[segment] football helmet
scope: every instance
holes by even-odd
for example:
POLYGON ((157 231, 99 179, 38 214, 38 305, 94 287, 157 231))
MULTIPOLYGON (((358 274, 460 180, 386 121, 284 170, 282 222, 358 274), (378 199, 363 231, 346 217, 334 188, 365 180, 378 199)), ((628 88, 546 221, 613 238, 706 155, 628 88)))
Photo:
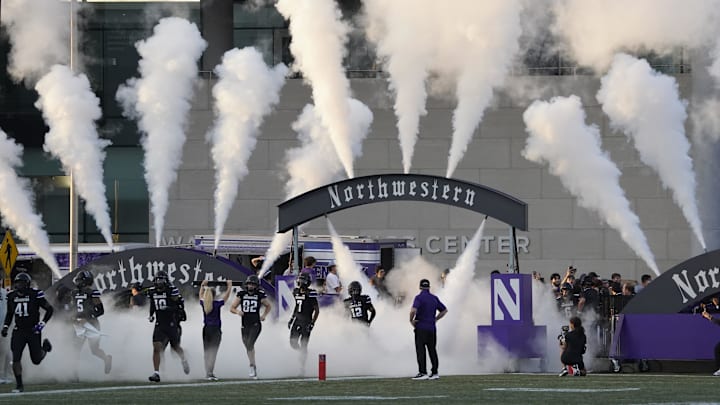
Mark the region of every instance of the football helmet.
POLYGON ((357 281, 353 281, 349 284, 348 289, 348 291, 350 295, 354 297, 357 296, 361 295, 362 289, 362 288, 361 284, 357 281))
POLYGON ((311 285, 311 281, 310 277, 308 273, 301 273, 298 277, 297 282, 299 287, 303 288, 307 288, 311 285))
POLYGON ((79 272, 73 281, 75 285, 79 288, 81 288, 86 287, 91 285, 94 279, 92 273, 89 271, 85 270, 80 272, 79 272))
POLYGON ((167 287, 169 284, 169 278, 167 273, 163 270, 158 270, 155 275, 153 281, 155 288, 159 289, 163 289, 167 287))
POLYGON ((246 278, 246 279, 244 283, 245 290, 249 292, 253 292, 256 291, 259 286, 259 278, 255 275, 251 275, 246 278))
POLYGON ((21 272, 15 276, 14 281, 14 289, 21 291, 25 291, 30 288, 30 284, 32 280, 31 276, 27 273, 21 272))

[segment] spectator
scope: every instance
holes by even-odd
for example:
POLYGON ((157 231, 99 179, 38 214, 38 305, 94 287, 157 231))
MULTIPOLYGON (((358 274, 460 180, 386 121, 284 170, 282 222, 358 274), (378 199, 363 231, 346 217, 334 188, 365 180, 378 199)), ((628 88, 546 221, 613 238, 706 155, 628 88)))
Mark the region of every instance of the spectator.
POLYGON ((577 376, 586 376, 586 371, 583 359, 583 355, 586 350, 586 343, 587 341, 582 323, 579 317, 575 316, 570 318, 569 323, 569 331, 561 335, 560 344, 562 350, 561 357, 561 361, 565 367, 560 374, 561 377, 568 375, 577 376))
POLYGON ((370 284, 373 285, 378 292, 379 297, 390 297, 391 295, 388 290, 386 284, 386 270, 380 265, 378 265, 375 270, 375 274, 370 280, 370 284))
POLYGON ((611 278, 609 282, 609 286, 611 295, 622 295, 622 293, 623 287, 621 283, 622 277, 619 273, 612 273, 611 278))
POLYGON ((294 259, 292 255, 289 255, 288 267, 283 273, 284 276, 297 276, 299 272, 299 271, 294 268, 294 259))
POLYGON ((561 278, 560 274, 556 273, 553 273, 550 278, 551 284, 551 288, 554 294, 556 299, 560 297, 561 295, 561 278))
POLYGON ((635 291, 636 295, 638 293, 648 285, 652 280, 652 279, 651 275, 647 274, 643 274, 641 277, 641 281, 639 285, 636 286, 635 291))
POLYGON ((304 267, 300 271, 301 274, 304 273, 309 275, 311 281, 311 285, 316 283, 317 275, 315 268, 316 260, 313 256, 309 256, 304 259, 304 267))
POLYGON ((131 286, 130 308, 141 308, 145 306, 147 301, 145 295, 142 291, 142 287, 140 283, 133 283, 131 286))
POLYGON ((441 276, 441 286, 444 287, 446 282, 447 277, 450 272, 450 268, 446 268, 442 271, 441 276))
POLYGON ((265 259, 265 256, 259 256, 251 259, 251 263, 253 270, 257 275, 260 269, 261 269, 265 259))
POLYGON ((335 263, 331 262, 328 266, 328 273, 326 277, 325 284, 326 288, 325 293, 329 295, 339 295, 342 290, 342 286, 338 276, 337 275, 337 267, 335 263))
POLYGON ((437 296, 430 293, 430 282, 426 279, 421 279, 419 286, 421 291, 415 298, 410 313, 410 322, 414 328, 416 354, 419 372, 412 380, 432 380, 439 379, 438 368, 439 364, 436 347, 437 336, 436 333, 436 322, 447 314, 447 309, 437 296), (427 376, 426 357, 426 349, 431 361, 431 374, 427 376))

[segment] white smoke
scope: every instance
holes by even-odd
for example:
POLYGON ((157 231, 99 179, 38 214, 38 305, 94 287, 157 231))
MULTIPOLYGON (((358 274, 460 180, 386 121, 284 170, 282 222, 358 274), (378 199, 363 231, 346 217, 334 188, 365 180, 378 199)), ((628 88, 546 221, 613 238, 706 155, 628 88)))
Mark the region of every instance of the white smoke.
POLYGON ((633 141, 643 163, 657 171, 664 187, 672 190, 674 199, 681 209, 702 247, 706 248, 695 197, 696 183, 690 152, 690 144, 685 135, 684 122, 687 117, 686 110, 686 103, 681 100, 677 83, 674 78, 655 72, 645 60, 641 60, 626 54, 617 54, 609 71, 602 79, 597 98, 602 105, 603 111, 610 117, 612 126, 622 130, 633 141))
POLYGON ((720 2, 716 0, 681 1, 673 0, 637 0, 629 2, 622 0, 610 0, 599 2, 580 0, 562 0, 555 3, 554 11, 556 16, 555 32, 566 40, 570 53, 580 65, 593 67, 599 72, 604 72, 610 64, 615 53, 619 51, 640 52, 651 50, 661 54, 669 54, 676 47, 696 47, 717 39, 717 22, 720 15, 720 2))
POLYGON ((492 99, 493 89, 502 86, 511 66, 514 57, 519 49, 518 40, 522 31, 520 23, 521 2, 514 0, 503 0, 485 1, 465 0, 461 6, 445 7, 446 12, 451 17, 443 27, 448 27, 453 35, 446 38, 440 45, 439 67, 441 71, 446 69, 456 74, 456 89, 457 105, 453 113, 453 135, 449 153, 446 177, 451 177, 465 153, 476 129, 482 119, 485 110, 492 99))
MULTIPOLYGON (((444 287, 438 295, 448 308, 462 308, 467 298, 468 286, 472 283, 477 262, 482 244, 485 225, 487 221, 487 216, 481 223, 472 238, 465 247, 461 255, 459 256, 455 265, 446 276, 444 287)), ((455 330, 467 323, 461 323, 463 311, 449 311, 446 317, 444 324, 449 330, 455 330)), ((454 345, 454 336, 450 335, 445 335, 448 337, 440 342, 441 347, 449 348, 454 345)))
POLYGON ((585 115, 579 98, 575 95, 568 97, 555 97, 550 102, 536 101, 524 112, 523 117, 529 136, 522 154, 527 159, 536 163, 548 162, 550 173, 558 177, 569 192, 577 198, 580 206, 598 212, 607 224, 618 231, 621 237, 642 260, 659 276, 659 271, 644 234, 640 227, 637 215, 631 210, 629 202, 619 184, 620 171, 617 167, 601 149, 599 129, 595 125, 588 126, 585 122, 585 115))
MULTIPOLYGON (((336 153, 327 128, 314 105, 308 104, 304 108, 297 120, 292 125, 293 130, 297 132, 301 145, 287 151, 287 170, 289 178, 286 184, 285 189, 287 200, 318 187, 339 180, 343 167, 336 153)), ((361 142, 366 137, 373 117, 372 113, 366 105, 356 99, 347 99, 346 103, 350 112, 348 123, 351 132, 350 137, 361 142)), ((259 274, 264 275, 288 245, 293 236, 288 232, 283 234, 275 234, 270 247, 266 253, 265 259, 259 274)))
POLYGON ((69 42, 70 24, 69 3, 56 0, 3 0, 0 9, 3 24, 7 30, 11 47, 8 64, 8 71, 14 80, 19 81, 25 80, 28 85, 34 84, 39 78, 47 73, 52 65, 60 63, 68 63, 70 52, 69 42))
POLYGON ((361 285, 363 293, 370 296, 372 299, 376 299, 378 296, 377 290, 371 285, 368 276, 362 271, 362 267, 353 258, 352 252, 343 242, 329 218, 328 217, 327 223, 331 239, 333 252, 337 268, 337 274, 343 287, 342 293, 347 295, 349 284, 353 281, 358 281, 361 285))
POLYGON ((219 78, 218 82, 213 88, 213 95, 215 102, 216 122, 208 136, 212 144, 211 152, 215 166, 216 187, 214 196, 215 226, 215 249, 217 249, 220 237, 238 190, 238 184, 248 173, 247 163, 255 148, 258 129, 264 118, 279 101, 279 93, 285 81, 287 67, 281 63, 270 69, 265 63, 261 54, 255 48, 249 47, 241 50, 233 49, 225 53, 222 62, 215 70, 219 78))
POLYGON ((366 0, 364 4, 367 15, 367 34, 369 39, 376 44, 378 56, 385 59, 385 67, 389 74, 389 84, 395 95, 394 111, 397 117, 397 126, 404 173, 409 173, 419 130, 419 118, 427 114, 425 107, 427 97, 426 84, 430 67, 433 63, 434 49, 429 45, 433 43, 433 31, 430 27, 440 26, 435 18, 437 10, 442 4, 432 0, 397 0, 388 2, 383 0, 366 0))
POLYGON ((193 85, 197 79, 198 69, 197 62, 208 44, 202 38, 196 25, 180 18, 171 17, 162 19, 154 28, 152 37, 135 44, 141 58, 138 69, 141 77, 128 80, 127 84, 118 88, 117 99, 122 105, 126 116, 137 119, 139 127, 143 134, 142 145, 145 152, 145 178, 149 189, 156 244, 160 244, 164 223, 164 219, 168 206, 168 191, 171 184, 175 181, 182 157, 182 149, 186 139, 185 128, 193 94, 193 85))
POLYGON ((95 122, 101 118, 100 102, 91 89, 88 78, 83 74, 76 75, 66 65, 55 65, 37 84, 35 88, 39 94, 39 98, 35 105, 41 110, 50 130, 46 135, 44 149, 60 160, 65 172, 72 177, 80 195, 85 201, 85 208, 94 218, 98 228, 111 249, 113 245, 109 209, 106 198, 106 189, 103 179, 103 163, 106 155, 104 150, 111 142, 99 138, 95 122))
POLYGON ((292 36, 290 49, 295 59, 293 69, 302 73, 304 78, 312 87, 312 94, 315 107, 322 123, 326 127, 336 153, 348 177, 354 178, 353 159, 361 153, 361 140, 353 137, 354 130, 351 125, 351 113, 347 101, 351 95, 349 83, 343 67, 343 61, 346 51, 345 47, 350 28, 341 20, 341 14, 334 0, 279 0, 275 6, 281 14, 290 21, 289 29, 292 36))
POLYGON ((25 179, 19 178, 14 168, 22 167, 22 159, 23 147, 17 144, 0 129, 0 213, 3 223, 13 229, 18 237, 25 241, 35 254, 43 260, 57 278, 62 277, 54 255, 50 247, 48 236, 44 229, 43 218, 35 212, 35 206, 29 182, 25 179))

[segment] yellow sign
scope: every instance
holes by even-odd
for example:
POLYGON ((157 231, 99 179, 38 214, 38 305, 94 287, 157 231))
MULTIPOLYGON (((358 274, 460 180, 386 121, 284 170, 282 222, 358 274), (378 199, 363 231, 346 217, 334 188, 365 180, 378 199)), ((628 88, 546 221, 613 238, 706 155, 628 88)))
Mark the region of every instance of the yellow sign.
POLYGON ((14 265, 16 261, 18 254, 18 250, 15 242, 9 229, 6 233, 1 245, 0 246, 0 262, 5 270, 6 278, 10 279, 11 272, 14 265))

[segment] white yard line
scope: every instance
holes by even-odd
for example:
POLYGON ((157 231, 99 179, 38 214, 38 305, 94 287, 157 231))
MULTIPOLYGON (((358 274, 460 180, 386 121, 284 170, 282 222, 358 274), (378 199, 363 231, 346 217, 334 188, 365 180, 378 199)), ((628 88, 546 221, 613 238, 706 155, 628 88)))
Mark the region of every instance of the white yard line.
POLYGON ((423 395, 421 396, 319 396, 297 397, 289 397, 267 398, 267 400, 276 401, 370 401, 393 400, 416 399, 430 399, 447 398, 447 395, 423 395))
POLYGON ((590 388, 585 389, 581 388, 536 388, 514 387, 505 387, 503 388, 486 388, 485 391, 496 391, 519 392, 558 392, 581 393, 610 392, 639 391, 641 388, 600 388, 596 389, 590 388))

